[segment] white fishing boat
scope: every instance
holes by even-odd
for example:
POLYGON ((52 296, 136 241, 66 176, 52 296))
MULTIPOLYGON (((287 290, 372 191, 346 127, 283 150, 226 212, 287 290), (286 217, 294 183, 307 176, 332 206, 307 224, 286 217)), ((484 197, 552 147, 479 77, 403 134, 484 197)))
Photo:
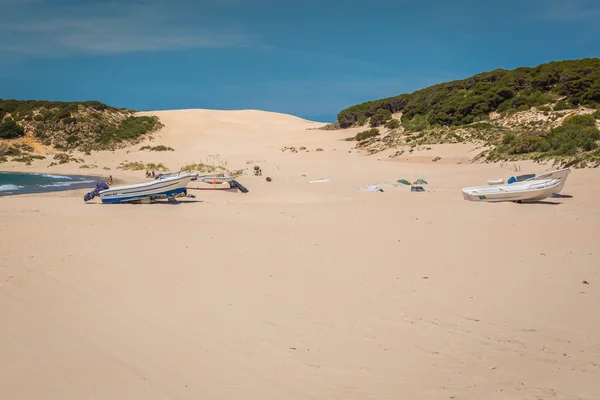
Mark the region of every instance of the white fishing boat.
POLYGON ((533 177, 523 181, 524 182, 528 182, 541 180, 552 179, 561 179, 561 184, 557 187, 553 193, 556 194, 560 193, 565 185, 567 178, 571 171, 568 167, 564 169, 558 170, 553 171, 533 177))
POLYGON ((174 176, 137 184, 116 186, 97 192, 101 199, 102 203, 117 203, 138 201, 144 199, 154 200, 165 197, 171 199, 185 191, 188 184, 197 174, 181 174, 178 176, 174 176))
POLYGON ((526 181, 511 184, 499 185, 492 185, 462 188, 462 191, 464 199, 470 201, 500 202, 505 201, 523 202, 538 201, 548 198, 556 191, 561 184, 562 179, 561 178, 550 179, 526 181))

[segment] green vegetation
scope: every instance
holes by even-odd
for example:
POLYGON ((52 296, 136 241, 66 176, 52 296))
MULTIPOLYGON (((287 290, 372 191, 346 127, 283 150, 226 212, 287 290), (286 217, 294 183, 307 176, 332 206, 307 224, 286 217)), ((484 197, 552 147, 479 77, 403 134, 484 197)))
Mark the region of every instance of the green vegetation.
POLYGON ((412 119, 403 121, 403 124, 407 132, 417 132, 422 131, 429 127, 429 123, 426 116, 420 115, 415 115, 412 119))
POLYGON ((368 130, 362 131, 358 133, 353 137, 351 137, 345 140, 353 141, 353 140, 357 141, 361 141, 369 138, 379 136, 380 132, 378 128, 373 128, 368 130))
POLYGON ((0 99, 0 120, 7 114, 11 114, 13 118, 18 121, 21 120, 34 119, 46 121, 57 121, 69 118, 71 114, 80 110, 88 108, 98 111, 111 110, 118 110, 96 101, 76 102, 42 101, 32 100, 23 100, 25 101, 10 99, 6 100, 0 99), (32 118, 33 114, 37 116, 32 118))
POLYGON ((600 58, 590 58, 580 60, 554 62, 531 68, 524 67, 509 71, 500 69, 475 75, 466 79, 435 85, 412 93, 359 104, 341 111, 338 115, 338 122, 342 128, 347 128, 371 117, 371 126, 377 126, 390 119, 392 113, 403 112, 402 123, 416 129, 414 117, 423 126, 423 119, 429 126, 462 126, 487 119, 490 112, 494 111, 507 114, 556 103, 553 108, 556 111, 574 108, 580 105, 595 108, 600 104, 600 58))
POLYGON ((44 156, 36 155, 20 155, 22 156, 14 157, 11 161, 24 163, 27 165, 31 165, 32 161, 34 160, 38 160, 45 159, 45 157, 44 156))
POLYGON ((375 127, 379 126, 392 119, 392 112, 387 109, 381 108, 379 109, 378 109, 376 113, 370 117, 370 125, 371 127, 375 127))
POLYGON ((4 143, 0 143, 0 162, 5 162, 9 161, 8 156, 13 157, 10 161, 27 163, 25 164, 30 165, 34 160, 38 160, 45 159, 45 156, 29 154, 35 150, 32 147, 24 143, 15 143, 11 145, 4 143))
POLYGON ((194 164, 189 164, 183 167, 182 168, 181 170, 185 172, 191 173, 195 172, 200 173, 210 173, 218 171, 223 171, 224 169, 225 168, 219 166, 209 165, 202 163, 196 163, 194 164))
POLYGON ((385 123, 384 126, 385 128, 390 129, 390 130, 399 128, 401 125, 400 121, 397 119, 391 119, 385 123))
MULTIPOLYGON (((64 164, 72 162, 79 163, 84 162, 84 160, 79 158, 77 158, 69 154, 65 153, 58 153, 54 155, 53 159, 58 161, 58 164, 64 164)), ((51 165, 56 165, 56 163, 52 163, 51 165)))
POLYGON ((170 171, 161 163, 157 164, 153 163, 144 164, 143 162, 123 162, 117 167, 118 169, 135 171, 148 170, 163 172, 170 171))
POLYGON ((12 139, 20 137, 24 135, 24 128, 19 124, 11 118, 9 118, 0 123, 0 139, 12 139))
POLYGON ((600 131, 597 127, 594 115, 574 115, 567 116, 561 125, 547 132, 529 133, 518 135, 512 132, 508 132, 503 136, 500 145, 490 153, 490 160, 510 159, 519 156, 525 155, 535 159, 546 159, 551 158, 564 160, 569 158, 581 161, 596 159, 598 146, 597 140, 600 140, 600 131))
POLYGON ((28 101, 8 100, 0 100, 0 125, 0 138, 8 139, 23 136, 24 128, 32 130, 36 139, 48 146, 52 146, 59 150, 80 150, 88 153, 93 150, 114 150, 120 147, 137 143, 145 135, 155 131, 162 127, 157 117, 151 116, 134 116, 133 111, 111 107, 96 101, 75 102, 28 101))
POLYGON ((153 146, 145 145, 147 146, 143 146, 138 150, 142 151, 146 150, 151 151, 174 151, 174 149, 163 145, 153 146))
POLYGON ((151 116, 147 116, 137 117, 131 116, 124 119, 119 125, 104 131, 96 138, 96 142, 101 144, 108 145, 116 143, 129 142, 133 142, 145 133, 153 131, 159 123, 158 118, 151 116))

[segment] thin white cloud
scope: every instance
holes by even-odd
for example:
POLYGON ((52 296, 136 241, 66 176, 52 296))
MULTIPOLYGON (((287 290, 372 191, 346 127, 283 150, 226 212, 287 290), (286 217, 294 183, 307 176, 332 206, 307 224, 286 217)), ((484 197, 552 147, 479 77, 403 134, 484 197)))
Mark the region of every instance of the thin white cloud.
MULTIPOLYGON (((191 10, 188 5, 174 3, 170 5, 153 2, 143 2, 125 4, 108 2, 67 7, 45 7, 37 13, 26 5, 8 8, 8 12, 0 16, 0 32, 6 40, 0 41, 0 50, 31 56, 43 56, 73 54, 87 54, 98 55, 148 51, 227 47, 247 45, 255 39, 241 27, 226 21, 211 21, 197 9, 197 5, 194 11, 199 14, 196 20, 188 18, 191 10)), ((0 0, 6 2, 15 0, 0 0)))

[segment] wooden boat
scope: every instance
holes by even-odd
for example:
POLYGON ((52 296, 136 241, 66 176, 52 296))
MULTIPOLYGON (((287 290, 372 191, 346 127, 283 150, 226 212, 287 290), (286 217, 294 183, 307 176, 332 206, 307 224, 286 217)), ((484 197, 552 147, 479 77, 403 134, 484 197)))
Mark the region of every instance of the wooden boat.
POLYGON ((549 197, 554 193, 561 184, 561 178, 552 179, 525 181, 517 183, 501 185, 492 185, 462 188, 463 199, 470 201, 501 202, 504 201, 527 202, 534 201, 539 201, 549 197))
POLYGON ((111 187, 107 189, 99 191, 99 195, 101 199, 102 203, 118 203, 139 201, 145 199, 153 200, 161 198, 165 198, 174 199, 175 196, 185 191, 188 184, 197 174, 180 174, 182 175, 164 178, 138 184, 118 186, 111 187))

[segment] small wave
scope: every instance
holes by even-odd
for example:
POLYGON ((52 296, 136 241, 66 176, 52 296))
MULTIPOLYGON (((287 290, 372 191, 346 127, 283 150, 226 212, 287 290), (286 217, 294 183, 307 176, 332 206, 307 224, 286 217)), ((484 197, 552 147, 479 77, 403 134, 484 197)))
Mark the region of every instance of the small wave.
POLYGON ((47 187, 63 187, 81 184, 84 183, 92 183, 96 181, 90 180, 85 180, 83 181, 79 181, 63 182, 59 182, 50 184, 46 184, 44 185, 40 184, 37 186, 46 188, 47 187))
POLYGON ((2 184, 4 185, 0 185, 0 191, 12 191, 21 189, 24 186, 20 186, 11 184, 2 184))
POLYGON ((36 175, 48 178, 61 179, 71 180, 74 178, 67 176, 58 175, 48 174, 44 174, 37 173, 33 174, 36 175))

